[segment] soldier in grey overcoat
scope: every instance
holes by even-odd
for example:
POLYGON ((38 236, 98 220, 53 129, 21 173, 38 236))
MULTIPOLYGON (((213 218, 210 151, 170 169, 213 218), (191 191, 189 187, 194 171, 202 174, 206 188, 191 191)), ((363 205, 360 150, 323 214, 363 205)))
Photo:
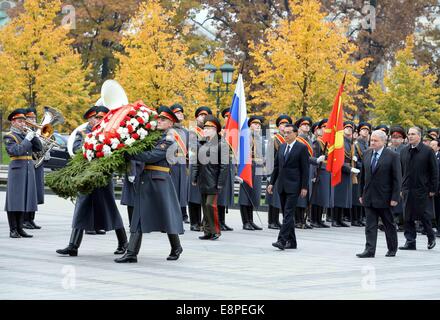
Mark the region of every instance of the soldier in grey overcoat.
MULTIPOLYGON (((127 238, 122 219, 116 205, 112 180, 110 180, 108 185, 104 187, 96 189, 91 194, 79 194, 76 200, 74 214, 72 224, 72 232, 69 244, 66 248, 55 251, 61 255, 78 256, 78 249, 82 240, 84 230, 103 230, 108 231, 115 230, 118 241, 118 246, 114 254, 124 254, 128 245, 127 238)), ((79 132, 73 146, 74 152, 80 150, 84 142, 86 134, 90 133, 95 125, 99 123, 109 110, 105 107, 101 106, 95 107, 89 109, 84 115, 84 119, 87 119, 89 123, 84 132, 79 132)))
POLYGON ((322 139, 323 131, 326 127, 328 119, 321 119, 316 125, 315 135, 316 139, 313 143, 313 153, 317 160, 312 172, 311 181, 312 186, 310 195, 311 211, 311 223, 314 228, 328 228, 329 226, 323 222, 323 217, 324 209, 326 209, 328 213, 334 204, 334 190, 331 184, 331 174, 326 169, 327 162, 322 160, 326 158, 328 154, 328 149, 322 139))
MULTIPOLYGON (((233 153, 229 148, 229 156, 228 173, 225 185, 219 193, 217 202, 218 206, 218 212, 221 231, 232 231, 234 229, 225 224, 226 211, 234 205, 234 184, 236 172, 236 167, 233 160, 233 153)), ((225 108, 221 113, 224 120, 225 126, 230 114, 230 108, 225 108)), ((224 136, 224 127, 220 135, 224 136)))
POLYGON ((185 223, 189 223, 187 211, 188 199, 189 178, 188 157, 189 132, 183 125, 182 121, 184 121, 184 109, 180 104, 176 103, 169 108, 171 109, 179 120, 179 122, 174 124, 175 138, 177 139, 175 144, 176 148, 175 156, 176 162, 171 167, 171 177, 178 196, 182 214, 183 222, 185 223))
POLYGON ((127 206, 127 211, 128 215, 129 225, 130 227, 133 214, 135 199, 135 183, 139 178, 144 168, 144 163, 137 161, 133 160, 129 162, 127 170, 124 177, 121 195, 121 202, 120 200, 121 205, 127 206))
POLYGON ((11 238, 32 237, 23 230, 23 220, 25 212, 36 212, 38 203, 34 163, 32 159, 32 153, 43 150, 40 140, 35 135, 34 131, 26 128, 25 119, 26 109, 17 109, 9 114, 8 119, 11 123, 11 131, 5 134, 3 138, 6 150, 11 160, 8 167, 8 177, 5 208, 7 212, 11 238))
POLYGON ((352 188, 353 182, 361 171, 352 164, 356 163, 352 157, 356 156, 356 152, 352 143, 352 135, 356 125, 351 121, 344 121, 344 164, 342 168, 342 174, 341 183, 335 186, 334 191, 334 207, 332 221, 332 226, 337 227, 350 227, 342 221, 344 212, 344 210, 349 210, 352 205, 352 188))
MULTIPOLYGON (((212 111, 209 107, 205 106, 198 107, 195 112, 196 125, 190 128, 189 133, 189 151, 190 159, 189 172, 190 170, 189 176, 191 176, 193 170, 192 168, 192 164, 197 162, 196 156, 197 158, 197 153, 198 143, 204 139, 203 134, 203 125, 205 117, 209 114, 212 115, 212 111)), ((198 185, 194 186, 190 181, 188 178, 188 206, 190 222, 190 231, 201 231, 202 221, 202 209, 201 204, 202 202, 200 190, 198 185)))
POLYGON ((239 199, 240 211, 244 230, 262 230, 262 228, 255 224, 253 220, 253 209, 260 207, 262 180, 264 165, 264 151, 263 153, 264 142, 261 133, 261 128, 265 119, 260 116, 251 116, 248 121, 248 125, 251 131, 251 145, 252 167, 252 189, 247 183, 243 182, 241 183, 239 193, 239 199))
POLYGON ((122 257, 114 261, 118 263, 128 263, 137 262, 137 256, 140 249, 143 233, 158 232, 166 232, 171 246, 171 251, 166 260, 177 260, 183 250, 179 238, 179 234, 184 234, 183 224, 179 201, 170 174, 170 166, 167 156, 173 156, 172 153, 167 154, 168 149, 175 143, 175 139, 169 131, 178 120, 175 114, 167 107, 162 107, 158 109, 159 115, 157 129, 165 132, 152 150, 143 152, 136 155, 126 155, 126 159, 140 161, 145 163, 144 170, 136 184, 135 202, 133 218, 130 229, 130 239, 127 253, 122 257))

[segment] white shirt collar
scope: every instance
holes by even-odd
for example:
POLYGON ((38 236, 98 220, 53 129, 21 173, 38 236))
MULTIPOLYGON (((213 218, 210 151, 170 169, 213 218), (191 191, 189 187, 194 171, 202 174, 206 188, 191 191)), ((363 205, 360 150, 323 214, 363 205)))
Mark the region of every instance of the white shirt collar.
POLYGON ((383 153, 384 147, 381 148, 381 149, 377 151, 373 150, 373 155, 376 151, 378 155, 377 157, 380 158, 382 151, 383 153))

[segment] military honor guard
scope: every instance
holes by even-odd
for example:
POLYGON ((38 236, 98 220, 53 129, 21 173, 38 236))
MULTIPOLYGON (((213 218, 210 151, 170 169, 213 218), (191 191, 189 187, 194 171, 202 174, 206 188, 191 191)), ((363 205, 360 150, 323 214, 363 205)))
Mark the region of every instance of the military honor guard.
POLYGON ((127 210, 129 225, 130 227, 134 209, 135 197, 135 185, 141 174, 145 165, 141 162, 133 160, 129 162, 127 170, 124 177, 121 195, 121 202, 120 200, 121 205, 127 206, 127 210))
POLYGON ((142 152, 136 155, 130 155, 126 154, 127 161, 135 160, 145 163, 144 170, 136 184, 135 201, 134 211, 130 231, 130 238, 126 254, 122 257, 114 260, 117 263, 136 263, 138 254, 140 250, 143 233, 158 232, 166 232, 171 246, 171 251, 166 260, 177 260, 183 251, 183 249, 180 243, 179 234, 184 234, 183 222, 179 200, 170 175, 170 165, 167 159, 167 151, 169 147, 176 143, 172 132, 170 131, 175 123, 179 121, 174 112, 168 107, 161 107, 159 110, 159 116, 157 129, 163 131, 163 135, 157 142, 155 146, 152 150, 142 152))
POLYGON ((298 129, 295 125, 287 124, 284 130, 286 143, 281 146, 275 160, 274 168, 268 188, 268 192, 272 193, 276 184, 277 190, 279 194, 284 215, 283 219, 283 223, 276 242, 271 245, 281 250, 297 248, 297 241, 295 233, 295 215, 296 205, 299 197, 303 198, 307 197, 309 181, 309 153, 307 147, 296 140, 298 129))
POLYGON ((427 210, 429 203, 433 203, 433 198, 438 191, 439 167, 433 150, 421 142, 422 136, 421 128, 413 127, 409 129, 407 136, 409 144, 401 152, 401 163, 403 175, 402 186, 402 192, 404 216, 404 235, 406 239, 406 243, 403 247, 399 247, 400 250, 416 250, 416 238, 417 234, 415 224, 415 220, 421 221, 428 239, 428 249, 434 248, 436 244, 435 237, 431 222, 433 218, 432 213, 427 210))
MULTIPOLYGON (((44 204, 44 165, 42 164, 35 169, 35 177, 37 188, 37 201, 38 205, 44 204)), ((24 220, 23 227, 26 229, 41 229, 41 227, 36 224, 34 220, 35 220, 35 212, 25 212, 24 215, 24 220)), ((35 108, 27 108, 26 111, 26 120, 36 125, 37 125, 37 113, 35 108)), ((35 126, 32 128, 35 132, 36 130, 35 126)))
POLYGON ((311 209, 311 225, 315 228, 329 228, 329 226, 323 222, 324 209, 328 215, 331 208, 333 208, 334 202, 334 190, 331 184, 331 174, 326 169, 326 162, 325 160, 328 155, 328 149, 322 139, 323 133, 329 119, 323 119, 316 123, 316 129, 314 132, 316 139, 313 143, 313 153, 316 158, 316 162, 311 178, 312 185, 310 197, 311 209))
MULTIPOLYGON (((221 190, 218 196, 218 212, 221 230, 222 231, 233 231, 233 228, 227 225, 225 221, 226 215, 227 210, 234 205, 234 183, 236 174, 236 170, 233 159, 233 153, 229 148, 229 154, 228 173, 225 185, 221 190)), ((224 119, 224 123, 226 126, 230 113, 230 108, 225 108, 221 113, 224 119)), ((222 129, 221 135, 223 138, 224 133, 222 129)))
POLYGON ((260 207, 262 180, 264 166, 263 143, 261 132, 261 128, 265 119, 260 116, 251 116, 248 121, 248 125, 251 131, 251 146, 252 168, 252 189, 248 184, 243 182, 240 184, 239 199, 240 211, 244 230, 262 230, 262 228, 255 224, 253 220, 253 215, 254 209, 260 207))
POLYGON ((198 151, 198 160, 193 169, 191 179, 193 185, 198 185, 202 197, 203 219, 203 227, 204 235, 198 238, 202 240, 217 240, 221 234, 221 230, 218 212, 218 196, 224 187, 228 176, 229 158, 229 148, 221 138, 220 134, 221 130, 221 125, 218 119, 212 115, 208 115, 205 119, 203 129, 205 140, 201 142, 198 151))
POLYGON ((26 233, 23 228, 23 221, 25 213, 31 213, 37 211, 38 199, 34 162, 32 159, 32 153, 42 151, 43 147, 35 132, 26 125, 26 109, 16 109, 8 115, 8 120, 11 124, 10 132, 6 133, 3 138, 6 151, 11 160, 8 166, 8 178, 6 196, 5 210, 7 213, 11 238, 29 238, 33 236, 26 233))
POLYGON ((343 220, 344 210, 349 211, 352 206, 352 189, 353 183, 357 183, 357 175, 360 171, 356 166, 357 161, 356 152, 353 143, 353 132, 355 128, 355 124, 351 121, 344 121, 344 138, 345 162, 342 168, 342 176, 341 183, 334 187, 334 207, 332 219, 332 226, 337 227, 350 227, 343 220))
POLYGON ((186 209, 188 204, 188 197, 189 179, 188 170, 189 172, 188 163, 189 157, 188 152, 189 136, 189 132, 183 125, 184 117, 184 110, 182 105, 175 103, 170 108, 175 114, 179 121, 174 124, 173 131, 173 135, 176 141, 175 147, 176 145, 175 159, 172 164, 171 169, 171 174, 172 180, 177 192, 181 209, 183 222, 185 223, 189 223, 188 216, 186 209))
MULTIPOLYGON (((118 242, 118 246, 114 254, 124 254, 128 245, 127 238, 122 219, 116 205, 112 180, 110 180, 107 186, 95 190, 90 194, 79 194, 76 200, 70 240, 68 246, 63 249, 59 249, 55 252, 62 255, 77 256, 80 245, 82 241, 84 230, 104 230, 106 231, 115 230, 118 242)), ((81 149, 85 139, 85 135, 91 132, 94 126, 99 123, 109 110, 105 107, 101 106, 93 106, 84 114, 83 118, 87 120, 88 124, 83 132, 79 131, 75 140, 73 147, 74 152, 81 149)))
MULTIPOLYGON (((196 123, 195 126, 191 127, 189 131, 189 143, 190 165, 189 164, 190 177, 192 174, 193 164, 197 163, 197 153, 198 143, 204 139, 203 132, 204 119, 208 115, 212 115, 212 111, 208 106, 203 106, 196 109, 195 114, 196 123)), ((188 181, 189 185, 188 194, 188 204, 190 223, 190 231, 202 231, 201 227, 202 225, 202 210, 201 203, 202 203, 200 190, 198 184, 197 186, 193 186, 189 178, 188 181)))
MULTIPOLYGON (((298 129, 298 135, 296 139, 301 143, 305 145, 309 153, 309 157, 313 157, 313 150, 312 143, 310 137, 310 129, 313 123, 312 119, 309 117, 302 117, 295 122, 295 125, 298 129)), ((309 201, 308 197, 299 197, 297 202, 296 219, 296 228, 308 229, 312 228, 308 221, 307 217, 308 211, 309 201)), ((310 171, 312 172, 314 168, 312 164, 314 158, 310 164, 310 171)), ((311 176, 311 174, 308 175, 311 176)), ((310 188, 310 182, 309 185, 310 188)))
MULTIPOLYGON (((358 136, 354 143, 357 159, 356 168, 362 171, 362 165, 363 157, 364 153, 368 150, 369 146, 370 135, 372 131, 372 125, 367 122, 360 122, 357 128, 358 136)), ((360 184, 353 184, 352 193, 352 198, 351 221, 351 225, 360 227, 365 225, 363 220, 364 212, 363 207, 359 200, 361 195, 360 190, 360 184)))
MULTIPOLYGON (((279 219, 279 217, 281 206, 280 198, 275 186, 272 193, 266 192, 266 202, 268 205, 268 229, 280 229, 281 225, 279 219)), ((273 135, 272 141, 268 145, 267 155, 273 150, 274 161, 279 148, 285 142, 284 133, 284 129, 287 124, 292 124, 292 120, 290 116, 284 114, 279 116, 276 120, 276 125, 279 131, 273 135)), ((267 177, 267 183, 269 184, 270 180, 270 176, 267 177)))

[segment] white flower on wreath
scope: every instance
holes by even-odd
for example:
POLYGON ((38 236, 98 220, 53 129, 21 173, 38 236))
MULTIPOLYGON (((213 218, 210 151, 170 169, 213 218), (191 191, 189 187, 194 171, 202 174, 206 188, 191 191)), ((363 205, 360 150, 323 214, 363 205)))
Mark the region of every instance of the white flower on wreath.
POLYGON ((136 140, 132 138, 130 138, 126 140, 125 143, 125 144, 129 146, 133 144, 136 140))
POLYGON ((111 154, 112 152, 111 147, 108 145, 104 145, 102 152, 104 153, 104 156, 107 156, 111 154))
POLYGON ((94 155, 93 151, 89 150, 86 151, 86 156, 89 161, 91 161, 94 157, 94 155))
POLYGON ((139 126, 139 122, 134 118, 133 117, 130 121, 131 125, 135 128, 137 128, 139 126))
POLYGON ((101 142, 103 142, 105 138, 104 134, 99 134, 98 136, 98 140, 101 142))
POLYGON ((157 126, 157 121, 154 120, 150 122, 151 128, 153 130, 155 130, 157 126))

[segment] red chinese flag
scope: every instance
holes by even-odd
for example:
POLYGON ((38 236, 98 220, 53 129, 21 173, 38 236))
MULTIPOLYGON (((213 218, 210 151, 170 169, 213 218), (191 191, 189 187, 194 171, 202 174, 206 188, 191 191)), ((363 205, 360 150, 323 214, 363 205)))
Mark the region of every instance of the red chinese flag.
POLYGON ((345 82, 345 75, 334 102, 333 108, 323 135, 322 140, 328 144, 328 154, 326 170, 331 172, 331 185, 335 186, 341 182, 341 172, 344 161, 344 153, 343 116, 342 95, 345 82))

